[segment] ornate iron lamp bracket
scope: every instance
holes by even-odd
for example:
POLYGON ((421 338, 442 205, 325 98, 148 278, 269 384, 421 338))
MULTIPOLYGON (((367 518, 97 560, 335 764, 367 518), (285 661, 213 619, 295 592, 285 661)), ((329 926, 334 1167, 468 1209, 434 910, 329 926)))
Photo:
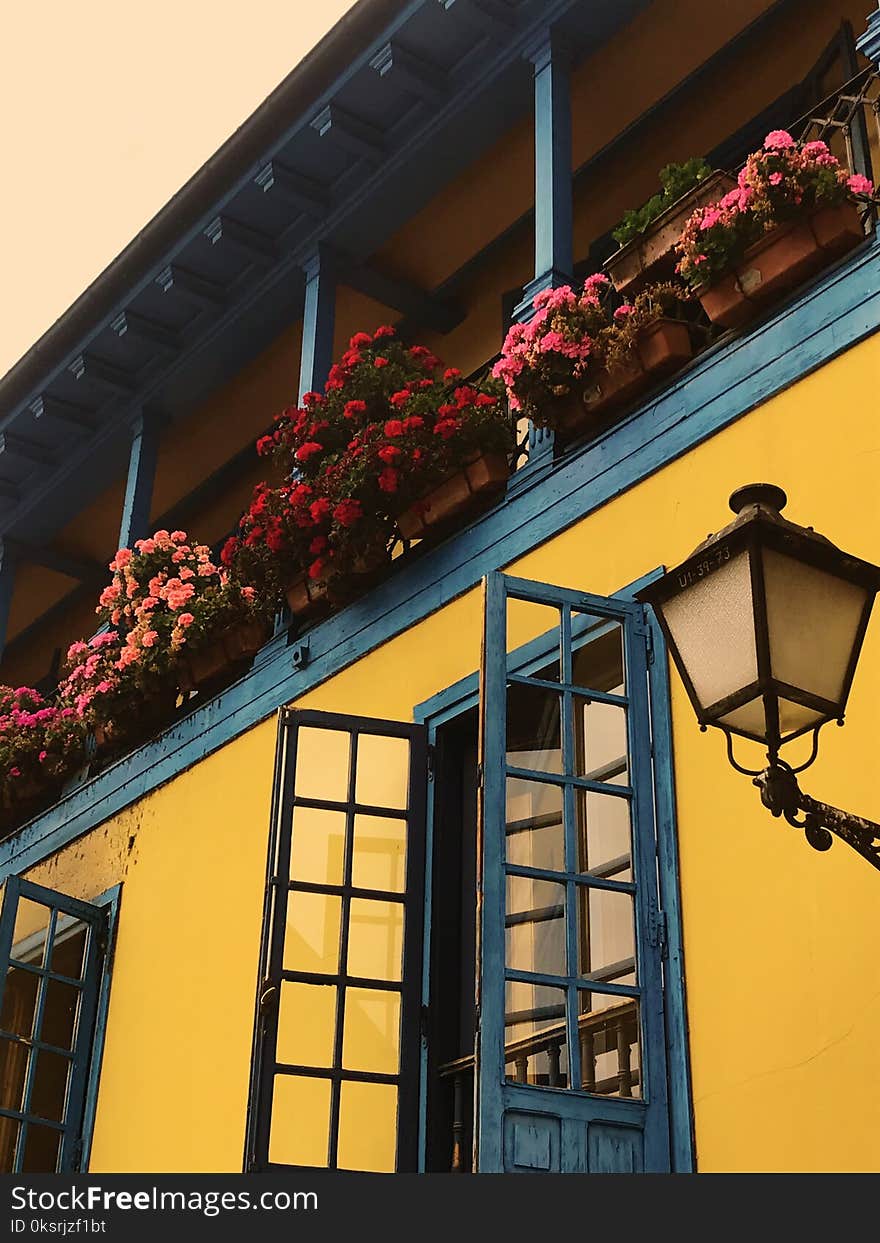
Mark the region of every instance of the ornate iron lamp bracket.
POLYGON ((794 827, 804 829, 807 842, 816 850, 827 851, 833 843, 832 834, 844 841, 880 871, 880 825, 814 799, 800 790, 795 771, 783 761, 777 760, 754 778, 753 784, 759 788, 762 801, 774 817, 782 817, 794 827))

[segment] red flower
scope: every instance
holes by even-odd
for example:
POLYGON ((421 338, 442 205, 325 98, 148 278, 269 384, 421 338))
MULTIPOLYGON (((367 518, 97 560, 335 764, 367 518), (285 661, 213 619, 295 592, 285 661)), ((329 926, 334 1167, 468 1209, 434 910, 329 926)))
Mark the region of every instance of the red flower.
POLYGON ((393 406, 398 407, 405 405, 410 398, 411 394, 408 389, 404 389, 395 393, 391 396, 390 401, 393 406))
POLYGON ((300 448, 296 450, 295 456, 297 460, 303 462, 307 461, 315 454, 323 451, 323 446, 315 442, 306 442, 300 448))
POLYGON ((498 398, 485 393, 478 393, 473 404, 478 407, 494 406, 498 404, 498 398))
POLYGON ((234 536, 230 536, 225 542, 221 551, 221 561, 224 566, 228 567, 231 565, 239 546, 239 542, 238 538, 234 536))
POLYGON ((393 467, 387 466, 380 473, 378 477, 378 483, 381 490, 388 493, 393 493, 397 491, 398 487, 398 473, 393 467))
POLYGON ((346 403, 343 412, 345 418, 350 419, 355 417, 356 415, 365 413, 367 408, 366 403, 362 400, 352 400, 346 403))
POLYGON ((378 356, 374 361, 374 367, 378 369, 384 368, 389 365, 389 360, 383 356, 378 356))
POLYGON ((397 419, 392 419, 385 422, 384 432, 387 437, 394 437, 401 436, 404 431, 404 425, 402 421, 397 419))
POLYGON ((378 452, 378 457, 384 462, 390 464, 394 463, 400 455, 400 451, 396 446, 390 445, 385 445, 378 452))
POLYGON ((421 416, 413 415, 403 421, 403 428, 404 432, 407 432, 418 429, 424 426, 424 420, 421 416))
POLYGON ((314 537, 309 545, 309 553, 314 556, 318 555, 326 549, 328 545, 327 537, 323 535, 319 535, 314 537))
POLYGON ((310 505, 309 511, 314 523, 316 524, 324 520, 330 513, 330 501, 325 497, 320 497, 310 505))
POLYGON ((280 519, 276 518, 272 520, 266 535, 266 541, 267 545, 272 552, 279 553, 283 550, 284 540, 280 519))
POLYGON ((450 383, 455 380, 460 378, 462 374, 459 369, 453 367, 446 370, 443 378, 446 383, 450 383))
POLYGON ((379 340, 383 338, 393 337, 396 335, 395 330, 391 325, 383 325, 377 328, 373 336, 373 340, 379 340))
POLYGON ((373 338, 368 334, 363 332, 358 332, 351 337, 349 344, 352 350, 357 350, 361 348, 371 346, 373 338))
POLYGON ((300 483, 290 493, 289 500, 292 506, 304 505, 314 492, 311 487, 304 483, 300 483))
POLYGON ((319 579, 322 575, 324 569, 324 565, 322 559, 318 559, 313 562, 309 568, 308 573, 309 578, 313 580, 319 579))
POLYGON ((257 440, 256 447, 258 455, 263 456, 271 452, 274 447, 276 442, 273 435, 266 435, 257 440))
POLYGON ((459 430, 460 424, 460 420, 453 418, 446 418, 437 422, 434 429, 434 434, 441 436, 442 439, 447 440, 459 430))
POLYGON ((333 509, 333 518, 343 526, 348 527, 352 527, 362 518, 363 514, 361 503, 354 499, 344 499, 333 509))
POLYGON ((302 404, 308 409, 321 404, 323 400, 322 395, 313 391, 305 394, 302 399, 302 404))

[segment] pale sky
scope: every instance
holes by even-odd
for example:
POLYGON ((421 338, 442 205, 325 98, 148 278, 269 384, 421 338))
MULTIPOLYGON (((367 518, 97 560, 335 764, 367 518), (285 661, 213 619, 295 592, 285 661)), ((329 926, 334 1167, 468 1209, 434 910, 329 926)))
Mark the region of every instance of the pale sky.
POLYGON ((154 0, 146 5, 121 4, 118 0, 45 0, 41 3, 5 0, 0 48, 0 106, 3 170, 0 193, 0 271, 4 277, 0 316, 0 377, 13 365, 350 7, 353 0, 154 0))

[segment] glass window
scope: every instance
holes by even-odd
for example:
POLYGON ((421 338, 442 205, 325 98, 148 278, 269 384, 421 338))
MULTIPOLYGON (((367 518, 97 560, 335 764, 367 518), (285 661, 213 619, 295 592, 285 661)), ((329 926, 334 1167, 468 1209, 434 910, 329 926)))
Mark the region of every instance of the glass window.
POLYGON ((4 959, 0 1011, 0 1106, 8 1112, 0 1121, 0 1168, 5 1172, 70 1172, 82 1167, 84 1100, 89 1089, 96 1034, 96 1015, 102 984, 109 929, 110 908, 97 907, 11 877, 6 884, 0 921, 0 958, 4 959))

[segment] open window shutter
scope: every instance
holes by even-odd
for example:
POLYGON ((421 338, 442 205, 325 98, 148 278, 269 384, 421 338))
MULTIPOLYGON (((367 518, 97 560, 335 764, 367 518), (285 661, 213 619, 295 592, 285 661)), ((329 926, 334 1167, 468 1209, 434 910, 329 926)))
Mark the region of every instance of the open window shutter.
POLYGON ((475 1168, 481 1172, 608 1172, 667 1171, 670 1163, 661 957, 662 923, 658 908, 647 667, 647 638, 640 606, 495 574, 486 579, 484 645, 481 678, 481 783, 478 903, 479 916, 475 1168), (508 654, 509 623, 517 603, 540 607, 558 623, 546 634, 546 654, 524 666, 508 654))
POLYGON ((102 963, 106 947, 107 910, 14 876, 6 880, 0 923, 0 1145, 4 1170, 20 1172, 72 1172, 81 1168, 83 1115, 93 1047, 102 963))
POLYGON ((427 749, 424 726, 295 709, 283 714, 280 725, 250 1108, 247 1169, 314 1168, 409 1171, 416 1169, 427 749))

